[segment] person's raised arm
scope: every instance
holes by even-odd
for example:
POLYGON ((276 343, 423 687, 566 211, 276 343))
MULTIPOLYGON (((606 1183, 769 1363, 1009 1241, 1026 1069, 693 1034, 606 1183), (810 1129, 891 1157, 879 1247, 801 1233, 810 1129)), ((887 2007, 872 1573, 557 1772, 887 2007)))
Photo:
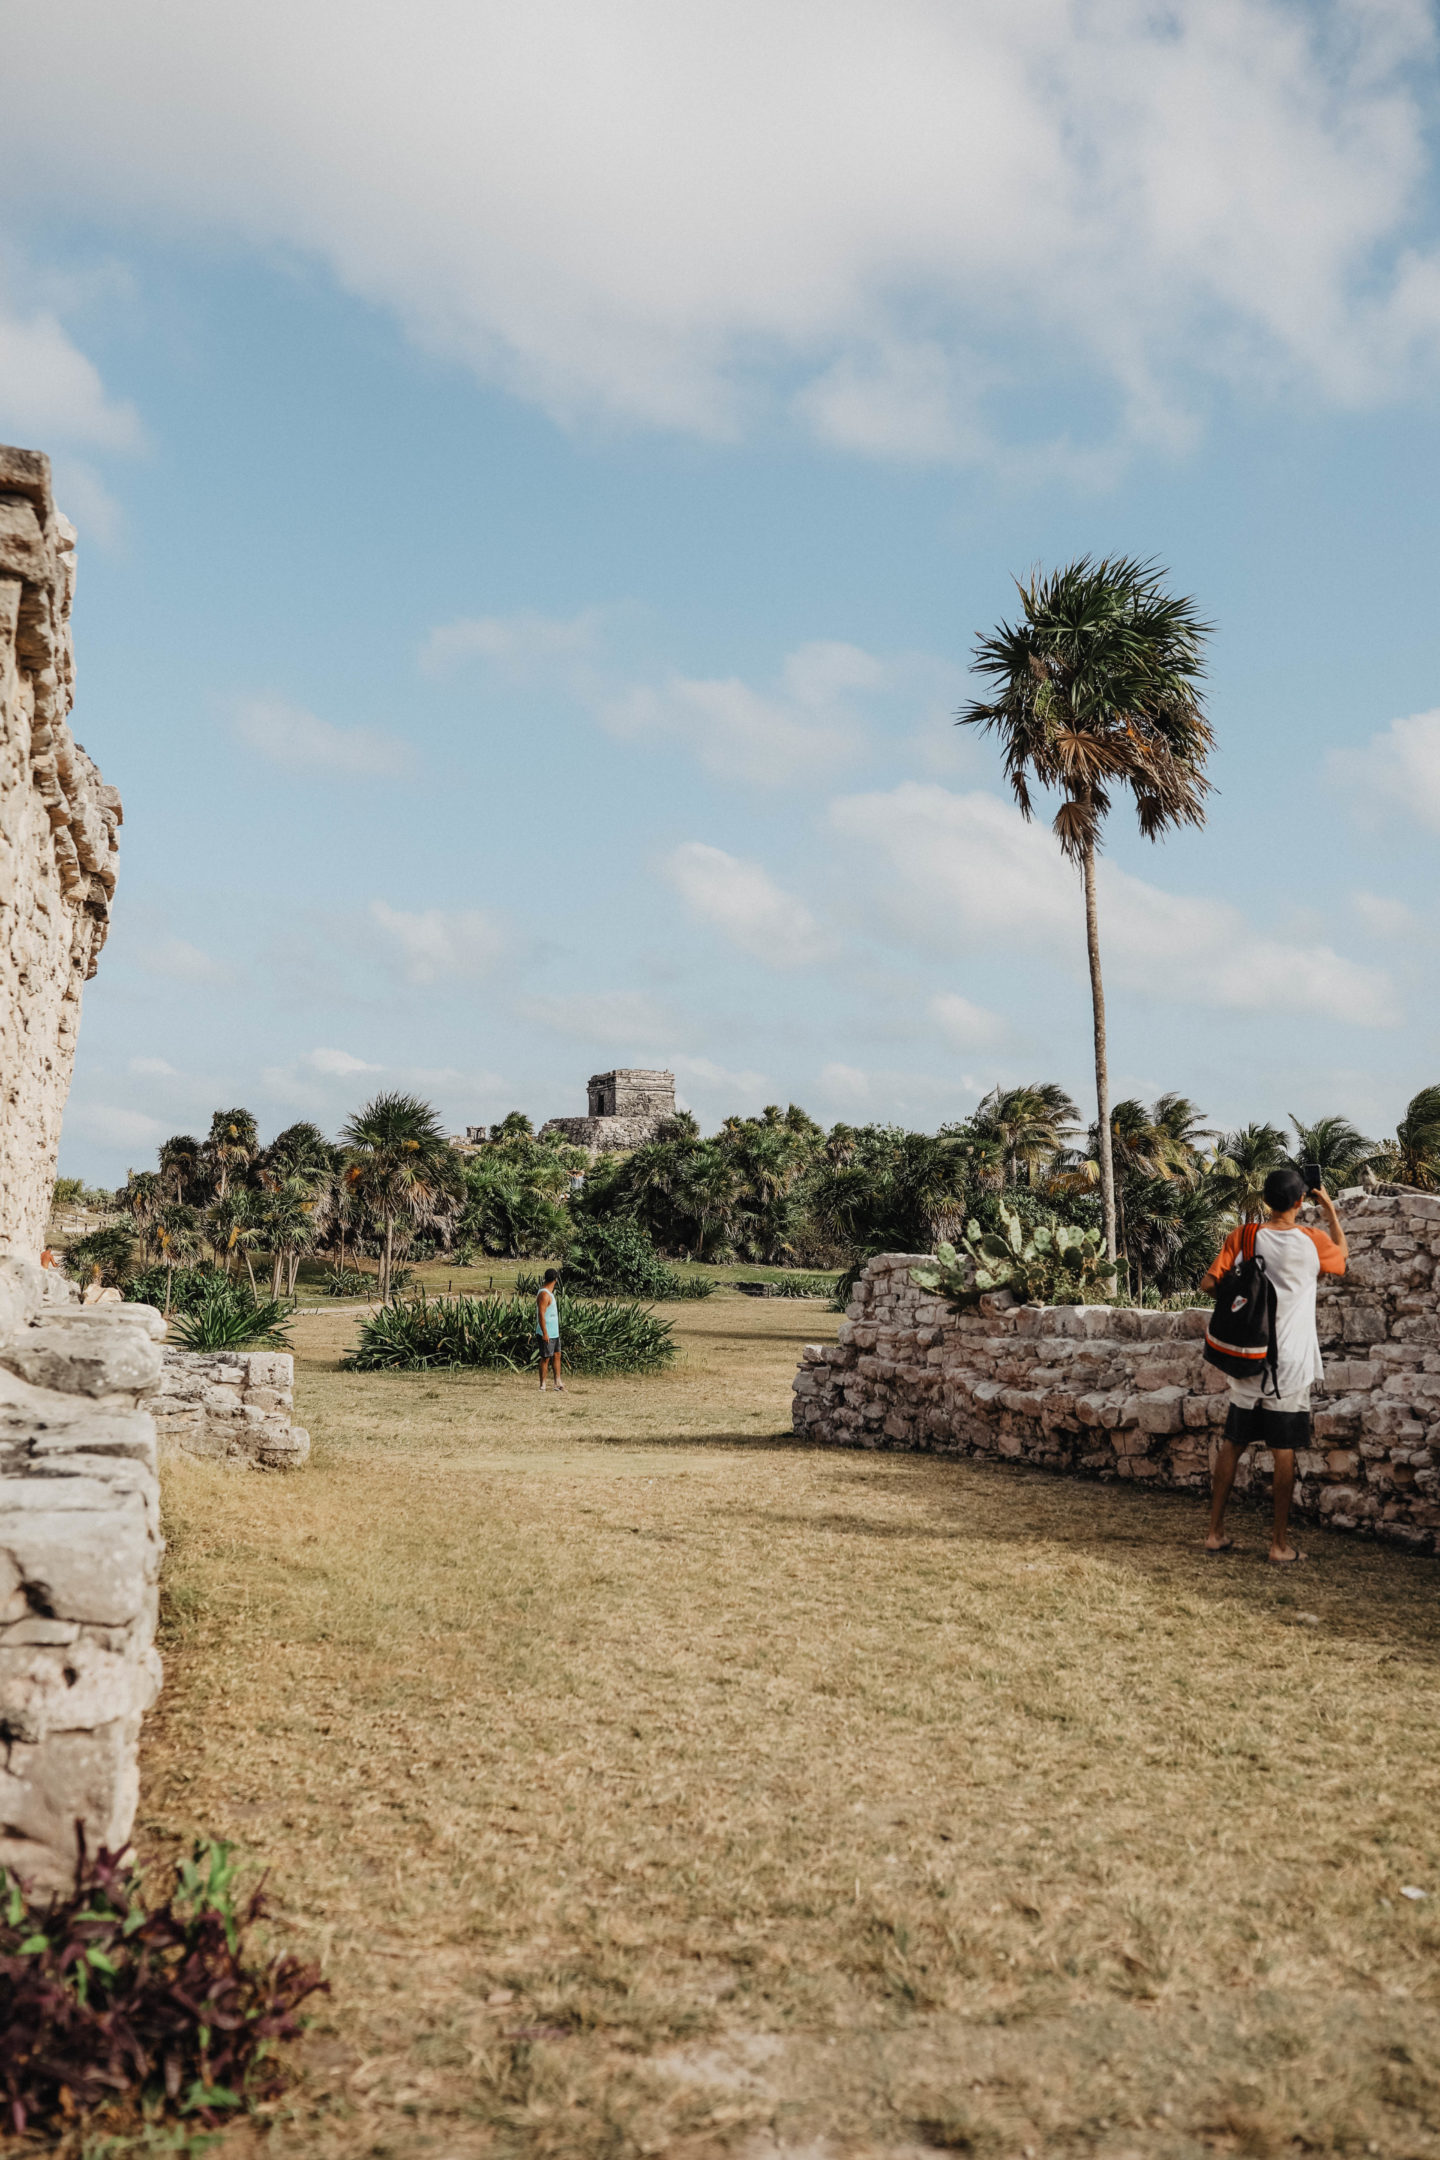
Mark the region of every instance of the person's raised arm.
POLYGON ((1314 1189, 1312 1195, 1324 1214, 1328 1235, 1338 1248, 1341 1260, 1348 1263, 1348 1240, 1334 1203, 1322 1185, 1314 1189))

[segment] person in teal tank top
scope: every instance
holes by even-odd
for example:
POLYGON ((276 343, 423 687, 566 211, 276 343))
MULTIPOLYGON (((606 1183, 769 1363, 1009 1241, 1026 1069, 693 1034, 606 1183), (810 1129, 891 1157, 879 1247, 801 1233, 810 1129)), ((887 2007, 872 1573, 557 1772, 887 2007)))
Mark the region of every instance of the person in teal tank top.
POLYGON ((537 1298, 537 1333, 540 1351, 540 1390, 545 1391, 547 1369, 553 1368, 554 1389, 564 1392, 561 1376, 561 1350, 557 1295, 558 1271, 550 1269, 545 1272, 537 1298))

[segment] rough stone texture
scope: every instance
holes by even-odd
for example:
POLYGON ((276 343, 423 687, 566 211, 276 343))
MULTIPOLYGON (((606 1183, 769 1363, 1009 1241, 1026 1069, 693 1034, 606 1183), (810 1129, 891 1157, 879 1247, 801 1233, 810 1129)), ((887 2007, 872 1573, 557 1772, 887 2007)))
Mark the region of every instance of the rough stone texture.
POLYGON ((52 502, 49 461, 43 454, 0 445, 0 1076, 0 1233, 23 1252, 36 1250, 45 1231, 63 1113, 73 1062, 83 983, 93 974, 106 931, 114 886, 120 801, 72 735, 67 719, 74 699, 70 615, 75 577, 75 534, 52 502))
POLYGON ((155 1424, 143 1405, 160 1378, 163 1319, 149 1307, 128 1304, 82 1309, 64 1280, 13 1254, 0 1257, 0 1862, 32 1893, 43 1894, 72 1880, 80 1824, 87 1849, 124 1849, 137 1799, 136 1751, 141 1718, 159 1690, 160 1666, 154 1643, 161 1551, 155 1424))
POLYGON ((182 1452, 261 1469, 300 1467, 309 1457, 309 1432, 293 1424, 293 1357, 287 1353, 239 1351, 196 1353, 166 1347, 158 1394, 150 1405, 155 1421, 161 1459, 182 1452))
POLYGON ((82 985, 95 970, 113 892, 120 804, 69 732, 73 680, 69 619, 74 580, 74 533, 53 507, 48 460, 39 453, 0 446, 0 1138, 0 1864, 38 1896, 72 1880, 80 1825, 88 1849, 125 1847, 136 1807, 138 1726, 161 1681, 154 1640, 161 1549, 154 1423, 142 1405, 159 1380, 161 1316, 138 1304, 81 1308, 76 1286, 36 1262, 49 1210, 61 1120, 72 1068, 82 985))
POLYGON ((588 1084, 588 1116, 551 1119, 542 1128, 542 1133, 558 1135, 593 1152, 634 1149, 653 1140, 662 1123, 676 1114, 674 1074, 651 1069, 623 1069, 592 1076, 588 1084))
MULTIPOLYGON (((833 1345, 807 1345, 794 1384, 794 1430, 809 1440, 852 1446, 919 1449, 1010 1459, 1057 1471, 1205 1490, 1227 1406, 1225 1378, 1200 1359, 1207 1312, 1164 1313, 1112 1307, 1014 1307, 1006 1294, 982 1299, 979 1311, 958 1312, 910 1279, 929 1256, 891 1253, 869 1263, 833 1345)), ((1313 1447, 1297 1456, 1296 1507, 1341 1529, 1366 1531, 1420 1553, 1440 1546, 1440 1198, 1388 1186, 1373 1196, 1342 1195, 1341 1211, 1352 1253, 1346 1278, 1322 1278, 1317 1311, 1326 1378, 1314 1398, 1313 1447)), ((1266 1482, 1274 1464, 1269 1454, 1254 1449, 1241 1466, 1240 1487, 1266 1482)))

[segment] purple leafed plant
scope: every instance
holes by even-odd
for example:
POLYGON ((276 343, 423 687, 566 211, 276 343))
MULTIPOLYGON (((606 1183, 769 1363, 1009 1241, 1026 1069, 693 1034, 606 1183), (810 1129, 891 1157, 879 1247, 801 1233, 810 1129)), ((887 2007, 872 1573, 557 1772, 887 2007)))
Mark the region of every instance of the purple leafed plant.
POLYGON ((266 1960, 247 1953, 248 1932, 266 1915, 262 1885, 237 1904, 231 1847, 211 1841, 180 1864, 164 1901, 146 1903, 138 1872, 106 1851, 79 1863, 74 1891, 39 1909, 0 1870, 0 2129, 23 2133, 60 2125, 107 2104, 122 2104, 212 2127, 237 2110, 277 2096, 287 2080, 276 2049, 301 2034, 300 2004, 326 1986, 317 1967, 286 1954, 266 1960))

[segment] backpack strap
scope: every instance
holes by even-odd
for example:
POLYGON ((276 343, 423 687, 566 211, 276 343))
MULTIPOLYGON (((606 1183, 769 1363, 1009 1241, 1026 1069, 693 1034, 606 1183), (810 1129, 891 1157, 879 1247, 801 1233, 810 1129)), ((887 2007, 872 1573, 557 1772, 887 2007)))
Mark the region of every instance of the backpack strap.
POLYGON ((1248 1221, 1242 1228, 1242 1256, 1246 1262, 1254 1260, 1256 1238, 1258 1233, 1258 1224, 1248 1221))

